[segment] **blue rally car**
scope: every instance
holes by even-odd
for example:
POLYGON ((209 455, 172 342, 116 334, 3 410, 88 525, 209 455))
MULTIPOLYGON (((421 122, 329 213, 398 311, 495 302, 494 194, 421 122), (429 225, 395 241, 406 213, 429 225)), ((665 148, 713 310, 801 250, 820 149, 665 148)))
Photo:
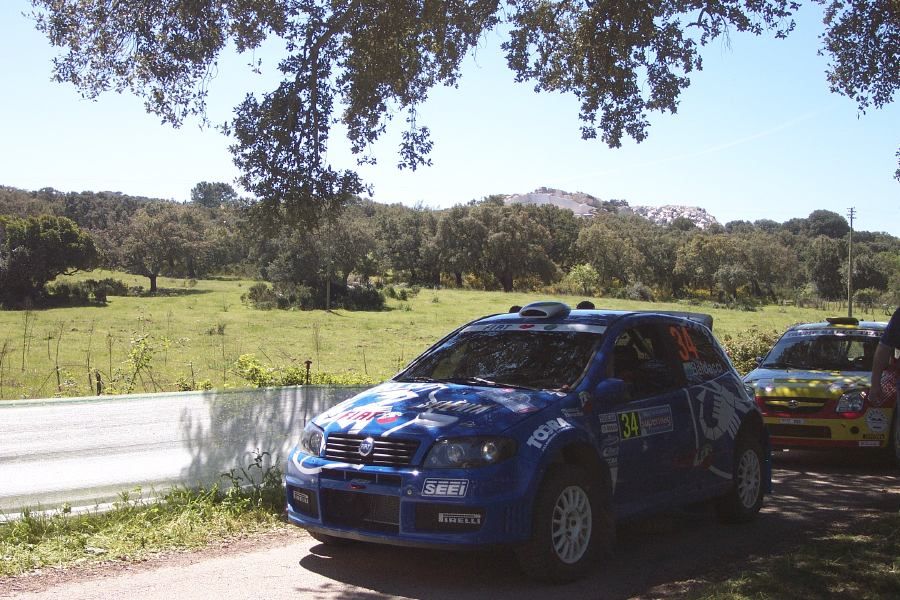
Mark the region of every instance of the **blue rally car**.
POLYGON ((592 560, 612 545, 617 519, 713 498, 721 519, 745 522, 756 515, 770 486, 770 455, 763 420, 730 362, 710 332, 711 317, 695 314, 573 310, 559 302, 538 302, 511 313, 485 317, 462 326, 426 351, 393 379, 345 401, 308 422, 285 467, 288 518, 325 544, 357 540, 409 546, 454 548, 504 544, 513 547, 525 572, 541 580, 566 581, 584 575, 592 560))

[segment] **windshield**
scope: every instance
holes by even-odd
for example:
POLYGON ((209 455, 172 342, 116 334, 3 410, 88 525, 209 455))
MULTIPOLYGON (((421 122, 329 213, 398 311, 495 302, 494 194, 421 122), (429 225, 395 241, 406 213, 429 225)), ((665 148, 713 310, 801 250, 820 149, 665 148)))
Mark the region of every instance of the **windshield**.
POLYGON ((522 387, 532 389, 570 389, 580 377, 590 360, 596 346, 602 337, 599 333, 567 330, 559 331, 488 331, 468 328, 438 347, 398 378, 399 381, 442 381, 506 387, 522 387))
POLYGON ((861 331, 852 333, 838 332, 801 331, 791 332, 782 337, 768 355, 761 366, 765 368, 789 368, 814 370, 857 371, 871 371, 872 359, 879 340, 876 332, 861 331))

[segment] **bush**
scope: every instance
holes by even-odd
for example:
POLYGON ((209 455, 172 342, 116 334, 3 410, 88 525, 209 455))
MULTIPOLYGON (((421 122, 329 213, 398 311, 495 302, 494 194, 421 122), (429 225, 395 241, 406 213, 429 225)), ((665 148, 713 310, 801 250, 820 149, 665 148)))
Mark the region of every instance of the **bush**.
POLYGON ((370 286, 362 286, 360 287, 353 287, 349 288, 344 304, 344 308, 351 310, 382 310, 385 305, 385 298, 378 290, 370 286))
POLYGON ((251 286, 247 293, 241 295, 242 302, 257 309, 264 310, 275 308, 277 300, 276 292, 267 285, 267 284, 260 282, 251 286))
MULTIPOLYGON (((252 354, 245 354, 240 356, 232 371, 252 384, 259 387, 302 385, 306 383, 306 366, 291 366, 281 369, 265 366, 252 354)), ((318 372, 310 372, 310 385, 373 385, 377 382, 370 376, 356 372, 333 374, 318 372)))
POLYGON ((624 289, 625 297, 630 300, 652 302, 655 300, 654 294, 652 289, 640 282, 636 282, 629 285, 624 289))
POLYGON ((780 333, 774 330, 762 331, 754 326, 740 332, 734 336, 726 335, 722 338, 722 344, 735 367, 742 376, 757 367, 756 359, 765 355, 780 337, 780 333))

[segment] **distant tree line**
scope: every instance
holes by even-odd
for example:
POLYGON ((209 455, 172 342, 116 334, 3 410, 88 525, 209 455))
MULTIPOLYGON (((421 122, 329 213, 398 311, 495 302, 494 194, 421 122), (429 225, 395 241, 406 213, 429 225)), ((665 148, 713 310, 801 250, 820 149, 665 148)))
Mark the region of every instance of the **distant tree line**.
MULTIPOLYGON (((102 266, 148 277, 150 294, 157 291, 157 277, 201 278, 214 274, 240 275, 269 282, 277 305, 307 308, 330 306, 365 306, 369 299, 359 288, 384 283, 505 290, 536 290, 645 299, 702 298, 733 305, 788 300, 803 303, 847 297, 849 224, 841 215, 824 209, 780 224, 772 220, 736 221, 702 230, 685 218, 663 226, 625 211, 626 201, 602 203, 594 217, 578 218, 571 211, 548 205, 505 205, 499 196, 439 210, 358 200, 322 219, 312 228, 278 225, 258 217, 254 203, 241 199, 229 184, 201 182, 193 190, 187 204, 102 192, 63 193, 49 188, 33 192, 0 186, 0 302, 11 307, 47 294, 44 285, 59 274, 102 266)), ((900 239, 885 233, 854 231, 852 283, 861 304, 897 304, 900 287, 900 239)))

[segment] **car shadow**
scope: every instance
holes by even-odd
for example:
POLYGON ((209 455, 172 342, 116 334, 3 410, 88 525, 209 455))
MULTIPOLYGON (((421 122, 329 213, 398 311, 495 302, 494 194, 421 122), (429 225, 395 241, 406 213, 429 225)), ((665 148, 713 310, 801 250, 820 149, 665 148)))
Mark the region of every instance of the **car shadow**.
MULTIPOLYGON (((360 590, 351 592, 329 591, 328 598, 361 599, 382 594, 452 600, 489 598, 493 600, 562 597, 607 599, 634 598, 679 598, 704 583, 732 576, 751 561, 782 556, 802 544, 812 542, 848 528, 873 513, 896 512, 900 503, 900 473, 885 461, 868 456, 862 461, 813 453, 793 453, 776 456, 773 475, 775 488, 758 518, 750 523, 734 525, 720 524, 710 503, 647 518, 618 523, 617 541, 612 552, 583 580, 563 585, 535 583, 522 574, 510 550, 459 552, 414 549, 361 543, 340 547, 317 544, 299 563, 304 568, 360 590)), ((297 588, 296 592, 315 596, 316 591, 297 588)))

